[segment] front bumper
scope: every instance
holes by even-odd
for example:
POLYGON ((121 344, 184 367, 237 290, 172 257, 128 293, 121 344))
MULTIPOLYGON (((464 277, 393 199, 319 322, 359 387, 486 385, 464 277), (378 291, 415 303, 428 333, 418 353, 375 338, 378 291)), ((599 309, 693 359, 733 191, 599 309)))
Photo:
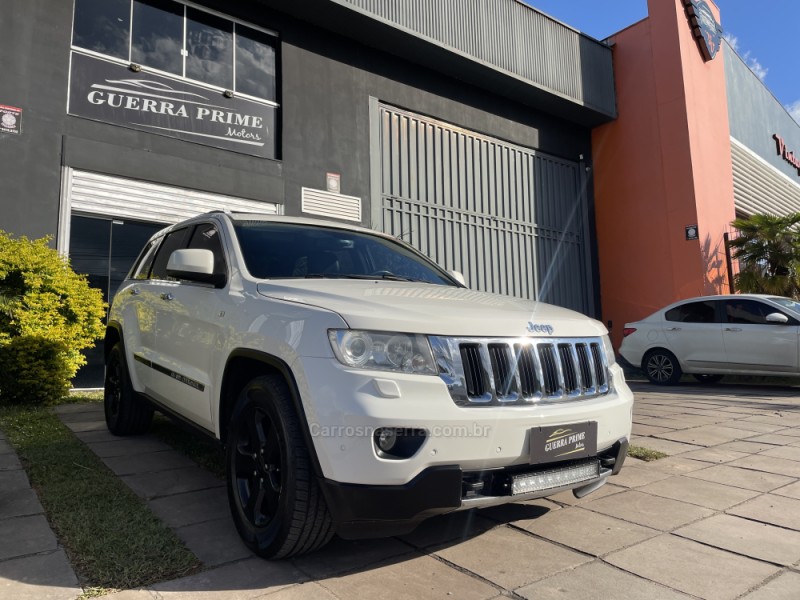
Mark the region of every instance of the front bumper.
POLYGON ((598 462, 597 477, 566 485, 557 485, 529 493, 512 495, 506 482, 515 476, 567 470, 575 465, 575 461, 537 465, 519 465, 512 468, 501 468, 482 471, 464 471, 459 465, 446 465, 427 468, 407 484, 377 486, 341 483, 322 478, 320 483, 339 536, 348 539, 383 537, 408 533, 429 517, 465 509, 485 507, 549 496, 570 489, 579 498, 603 486, 609 476, 619 472, 627 455, 628 439, 623 437, 610 447, 584 462, 598 462))
POLYGON ((292 366, 295 375, 312 446, 319 463, 321 477, 329 481, 370 486, 402 486, 410 483, 427 470, 434 467, 457 465, 465 472, 524 466, 531 462, 530 440, 532 429, 589 422, 597 422, 597 449, 607 449, 631 434, 633 397, 617 364, 613 368, 613 392, 590 399, 518 406, 464 407, 455 404, 442 380, 436 377, 346 369, 332 359, 303 359, 292 366), (424 442, 412 455, 400 460, 387 458, 377 452, 373 434, 382 428, 402 428, 427 432, 424 442))

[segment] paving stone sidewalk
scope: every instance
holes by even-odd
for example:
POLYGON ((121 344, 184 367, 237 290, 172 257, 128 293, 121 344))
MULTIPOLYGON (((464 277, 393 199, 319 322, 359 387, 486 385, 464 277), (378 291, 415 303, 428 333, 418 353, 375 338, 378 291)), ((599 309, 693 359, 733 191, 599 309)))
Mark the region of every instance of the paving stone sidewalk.
POLYGON ((74 572, 43 514, 43 509, 36 494, 31 488, 28 478, 12 448, 0 431, 0 598, 19 600, 36 599, 58 600, 74 598, 82 592, 74 572))
POLYGON ((353 542, 337 540, 317 553, 292 561, 269 562, 253 557, 240 542, 229 515, 224 483, 152 436, 122 439, 107 434, 100 405, 61 406, 60 418, 173 529, 206 566, 204 572, 144 589, 121 592, 111 598, 268 598, 276 600, 375 598, 569 598, 755 600, 798 600, 800 590, 800 388, 778 387, 747 388, 728 385, 667 388, 635 385, 634 444, 665 451, 670 457, 650 463, 629 459, 621 475, 581 501, 566 493, 542 500, 447 516, 426 521, 415 533, 399 538, 353 542))

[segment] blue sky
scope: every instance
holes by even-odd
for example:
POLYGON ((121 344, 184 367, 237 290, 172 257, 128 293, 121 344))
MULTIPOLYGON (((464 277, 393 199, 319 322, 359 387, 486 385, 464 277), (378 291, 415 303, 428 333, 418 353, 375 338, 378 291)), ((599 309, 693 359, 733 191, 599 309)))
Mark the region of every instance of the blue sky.
MULTIPOLYGON (((778 100, 800 121, 800 61, 797 50, 800 37, 800 0, 714 0, 721 11, 721 23, 727 37, 755 73, 759 75, 778 100)), ((563 22, 598 39, 602 39, 647 16, 647 0, 526 0, 529 4, 563 22)))

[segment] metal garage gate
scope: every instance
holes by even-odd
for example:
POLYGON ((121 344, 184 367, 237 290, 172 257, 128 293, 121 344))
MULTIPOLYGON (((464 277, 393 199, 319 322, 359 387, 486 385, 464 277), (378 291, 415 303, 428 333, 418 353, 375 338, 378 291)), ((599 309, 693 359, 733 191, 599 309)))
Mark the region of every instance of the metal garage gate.
POLYGON ((590 314, 594 313, 591 278, 586 245, 588 225, 586 204, 579 163, 561 160, 532 150, 381 104, 373 112, 373 129, 378 146, 373 149, 373 173, 381 173, 373 189, 373 226, 407 241, 445 267, 463 272, 470 288, 524 298, 539 299, 590 314))

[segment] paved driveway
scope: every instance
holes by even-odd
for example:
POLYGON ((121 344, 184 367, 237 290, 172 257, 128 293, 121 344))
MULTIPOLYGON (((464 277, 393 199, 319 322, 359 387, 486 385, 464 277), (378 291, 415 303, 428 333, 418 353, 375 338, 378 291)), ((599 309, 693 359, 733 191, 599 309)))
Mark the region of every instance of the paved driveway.
POLYGON ((670 457, 649 463, 628 459, 622 473, 598 491, 579 502, 569 493, 542 500, 433 519, 407 537, 363 542, 335 541, 318 553, 293 561, 270 563, 251 556, 239 541, 228 516, 223 484, 150 437, 121 441, 106 433, 99 406, 62 407, 61 418, 115 470, 189 546, 208 568, 202 573, 142 590, 122 592, 120 598, 267 598, 271 600, 348 598, 424 598, 637 599, 800 599, 800 388, 717 386, 661 388, 635 383, 634 444, 666 452, 670 457))

